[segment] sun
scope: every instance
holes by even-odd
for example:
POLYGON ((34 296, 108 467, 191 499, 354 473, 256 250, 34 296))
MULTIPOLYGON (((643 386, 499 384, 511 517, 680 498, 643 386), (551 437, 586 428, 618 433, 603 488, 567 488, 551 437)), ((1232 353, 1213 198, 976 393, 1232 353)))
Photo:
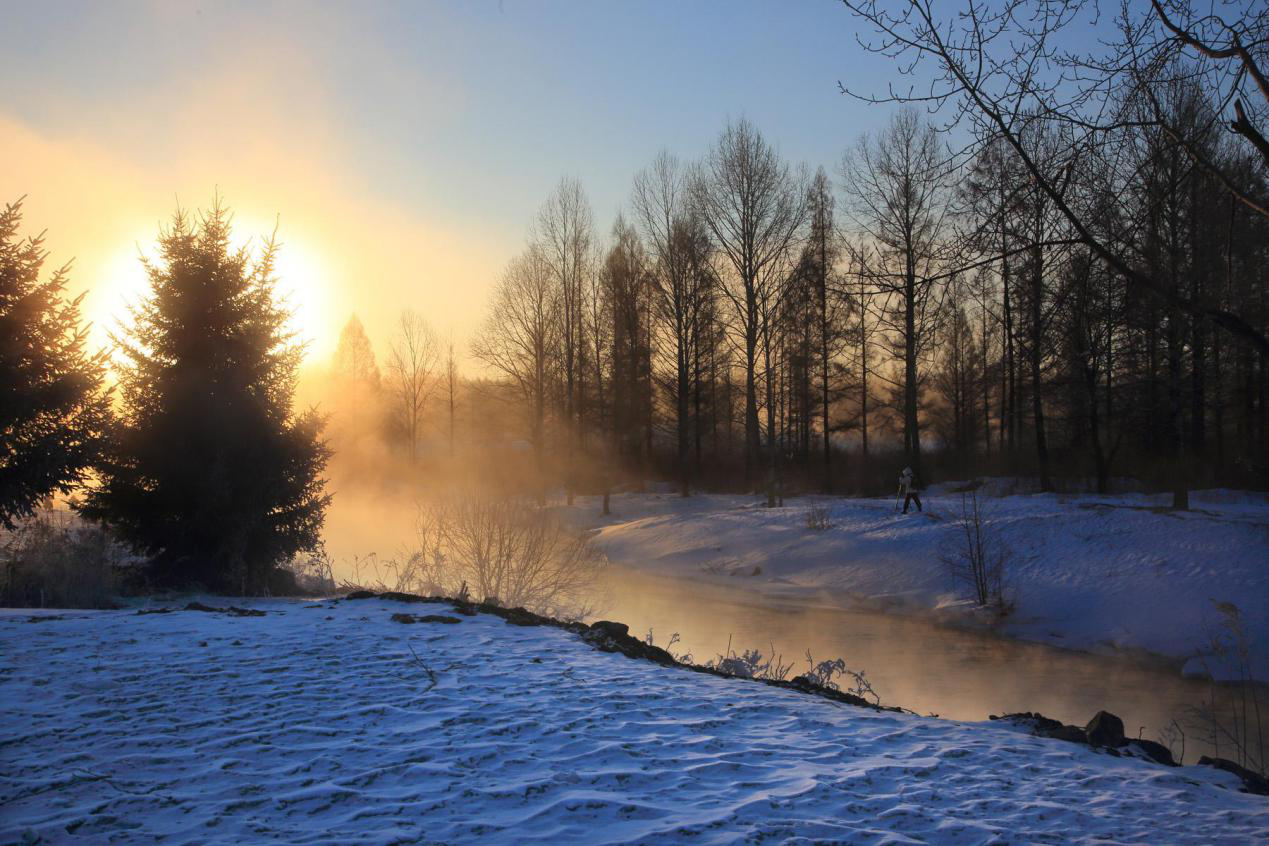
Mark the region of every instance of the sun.
MULTIPOLYGON (((290 314, 287 326, 295 341, 306 345, 306 357, 315 357, 329 351, 329 323, 330 263, 319 250, 298 236, 279 233, 274 269, 277 294, 290 314)), ((248 232, 267 232, 272 230, 244 226, 235 226, 235 232, 240 230, 244 233, 243 243, 253 258, 258 258, 264 246, 265 238, 258 235, 246 236, 248 232)))
MULTIPOLYGON (((331 278, 330 262, 321 251, 301 236, 279 231, 274 270, 277 296, 290 314, 286 327, 294 342, 305 344, 305 357, 311 359, 329 354, 333 346, 329 321, 331 278)), ((110 335, 130 323, 129 308, 141 302, 149 291, 149 281, 141 257, 153 258, 157 250, 152 235, 147 239, 141 238, 106 255, 85 298, 84 311, 91 322, 90 339, 97 348, 111 347, 110 335)), ((235 220, 233 248, 245 247, 253 260, 258 259, 273 226, 235 220)))

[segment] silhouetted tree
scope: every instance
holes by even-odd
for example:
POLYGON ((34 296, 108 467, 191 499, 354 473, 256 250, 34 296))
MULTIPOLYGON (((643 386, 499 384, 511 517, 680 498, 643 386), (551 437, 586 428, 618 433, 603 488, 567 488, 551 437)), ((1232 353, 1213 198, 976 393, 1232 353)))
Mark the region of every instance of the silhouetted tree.
MULTIPOLYGON (((510 262, 494 291, 486 321, 472 348, 473 355, 515 386, 526 403, 529 420, 530 438, 541 484, 545 470, 544 462, 547 395, 558 370, 559 329, 559 292, 552 283, 551 269, 538 248, 532 246, 520 256, 510 262)), ((544 492, 539 483, 538 496, 544 499, 544 492)))
POLYGON ((231 215, 218 199, 209 211, 194 218, 179 209, 158 237, 159 259, 145 262, 150 291, 131 311, 131 322, 115 336, 122 360, 117 372, 123 405, 118 435, 98 469, 99 480, 81 508, 84 516, 104 522, 122 538, 152 556, 152 575, 161 583, 248 592, 271 591, 276 564, 316 547, 329 498, 321 478, 329 452, 321 437, 323 419, 313 411, 296 414, 292 408, 297 369, 303 352, 285 325, 289 315, 275 294, 274 261, 279 245, 270 237, 254 262, 246 249, 231 247, 231 215))
POLYGON ((390 347, 388 361, 389 386, 393 399, 393 410, 407 444, 410 461, 416 460, 419 439, 426 403, 435 387, 439 355, 437 338, 429 324, 417 313, 407 310, 400 315, 397 335, 390 347))
POLYGON ((844 158, 843 173, 851 201, 848 208, 857 231, 876 244, 876 265, 861 269, 876 280, 877 289, 891 304, 881 312, 885 327, 891 332, 894 355, 903 365, 902 376, 897 380, 902 392, 904 450, 911 466, 921 475, 920 404, 921 365, 932 340, 942 286, 941 259, 947 203, 947 175, 945 161, 934 127, 912 110, 898 111, 877 136, 862 136, 853 150, 844 158))
POLYGON ((335 353, 334 368, 337 374, 343 378, 357 382, 378 385, 381 377, 371 343, 359 318, 353 314, 341 331, 339 342, 335 353))
POLYGON ((751 482, 762 449, 758 409, 757 377, 760 354, 766 388, 768 480, 768 505, 775 505, 774 405, 771 360, 771 325, 781 288, 797 258, 797 242, 809 208, 804 176, 791 170, 753 124, 743 119, 727 125, 701 164, 692 188, 695 202, 719 250, 725 255, 732 270, 721 287, 735 312, 734 330, 744 355, 746 381, 745 412, 746 477, 751 482))
POLYGON ((110 398, 103 386, 103 356, 85 352, 86 329, 80 324, 79 297, 69 301, 64 295, 68 267, 62 267, 42 282, 39 276, 46 256, 42 236, 18 239, 22 200, 0 210, 0 524, 12 529, 15 519, 30 514, 41 500, 54 492, 68 493, 83 480, 87 468, 98 458, 110 420, 110 398))
POLYGON ((332 410, 332 441, 339 443, 340 452, 365 437, 380 435, 383 411, 382 380, 371 342, 358 316, 352 315, 342 330, 332 363, 332 376, 331 391, 327 398, 328 407, 332 410))

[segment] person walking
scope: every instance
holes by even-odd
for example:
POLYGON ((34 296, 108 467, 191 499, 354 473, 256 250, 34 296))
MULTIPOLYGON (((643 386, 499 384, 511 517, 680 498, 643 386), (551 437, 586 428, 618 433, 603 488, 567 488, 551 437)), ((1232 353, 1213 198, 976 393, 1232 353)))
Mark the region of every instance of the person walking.
POLYGON ((899 478, 899 490, 904 499, 902 513, 907 514, 910 502, 915 502, 918 512, 922 511, 922 504, 919 496, 917 479, 911 467, 905 467, 899 478))

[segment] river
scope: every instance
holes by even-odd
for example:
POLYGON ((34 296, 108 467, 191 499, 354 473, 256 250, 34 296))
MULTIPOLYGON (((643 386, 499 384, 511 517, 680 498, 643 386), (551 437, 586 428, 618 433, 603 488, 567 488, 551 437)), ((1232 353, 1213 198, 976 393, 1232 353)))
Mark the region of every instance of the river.
POLYGON ((738 653, 750 648, 783 656, 782 663, 793 663, 789 678, 807 670, 806 650, 818 661, 841 657, 849 668, 864 672, 883 703, 957 720, 985 720, 990 715, 1031 710, 1081 727, 1100 709, 1122 717, 1127 735, 1156 740, 1175 721, 1185 729, 1185 761, 1193 764, 1199 755, 1217 752, 1192 723, 1191 711, 1209 695, 1209 683, 1182 677, 1175 665, 1151 664, 1140 660, 1079 652, 1004 638, 986 632, 941 626, 916 618, 822 607, 794 606, 752 591, 708 582, 672 580, 613 566, 600 593, 598 616, 628 624, 633 635, 643 637, 651 629, 656 645, 666 646, 675 632, 680 636, 672 651, 690 654, 700 664, 731 649, 738 653))

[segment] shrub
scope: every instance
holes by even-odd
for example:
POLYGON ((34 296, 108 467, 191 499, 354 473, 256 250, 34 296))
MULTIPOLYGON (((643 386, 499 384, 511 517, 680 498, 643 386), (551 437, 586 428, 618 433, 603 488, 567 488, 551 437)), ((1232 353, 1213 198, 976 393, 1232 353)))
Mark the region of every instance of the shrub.
POLYGON ((108 536, 101 527, 85 525, 65 516, 44 512, 18 523, 14 529, 3 534, 3 545, 0 549, 4 566, 0 570, 0 604, 12 607, 112 608, 120 585, 124 567, 130 561, 126 550, 108 536))
POLYGON ((345 587, 366 587, 426 595, 462 596, 507 607, 523 607, 543 615, 575 620, 590 615, 593 593, 608 559, 586 538, 569 528, 553 514, 522 500, 464 496, 419 507, 415 546, 397 559, 382 561, 372 556, 354 561, 355 583, 345 583, 345 587), (373 573, 373 582, 364 578, 373 573))
POLYGON ((815 662, 809 649, 806 653, 808 669, 802 676, 816 686, 835 691, 842 690, 836 679, 851 679, 851 685, 843 692, 865 699, 871 699, 874 704, 880 704, 880 697, 873 688, 864 671, 854 671, 849 669, 842 658, 815 662))
POLYGON ((769 656, 764 656, 759 650, 753 649, 747 650, 739 655, 732 651, 730 641, 726 655, 721 654, 707 662, 704 666, 736 677, 753 679, 784 680, 792 668, 792 663, 786 664, 782 663, 782 655, 775 653, 774 646, 770 646, 771 652, 769 656))
POLYGON ((814 531, 823 531, 831 528, 831 517, 829 508, 825 505, 819 502, 813 502, 808 508, 805 515, 805 524, 807 529, 814 531))
POLYGON ((954 583, 968 588, 977 606, 1006 611, 1005 586, 1006 572, 1010 558, 1010 552, 993 523, 990 513, 979 498, 975 489, 960 493, 961 509, 954 522, 958 535, 944 547, 942 556, 954 583))
POLYGON ((1237 606, 1228 602, 1214 602, 1219 624, 1211 631, 1208 654, 1200 657, 1210 681, 1207 696, 1191 713, 1192 722, 1208 740, 1217 757, 1225 757, 1245 768, 1269 776, 1269 762, 1266 758, 1266 726, 1262 712, 1269 709, 1260 702, 1265 687, 1254 678, 1254 645, 1237 606))

